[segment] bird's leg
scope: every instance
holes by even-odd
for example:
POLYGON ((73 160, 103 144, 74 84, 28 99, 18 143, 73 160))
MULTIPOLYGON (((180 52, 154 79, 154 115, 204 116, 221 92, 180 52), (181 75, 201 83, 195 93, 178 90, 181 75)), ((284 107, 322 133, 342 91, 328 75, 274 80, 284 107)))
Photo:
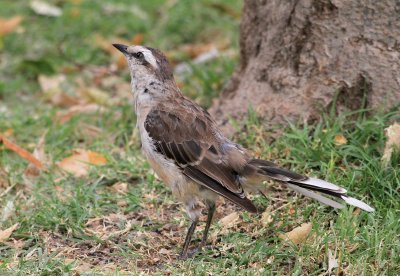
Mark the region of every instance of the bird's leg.
POLYGON ((212 202, 208 204, 208 213, 206 225, 203 235, 200 245, 198 249, 200 250, 206 245, 209 229, 211 225, 212 219, 216 209, 215 207, 215 203, 213 202, 212 202))
POLYGON ((193 220, 188 230, 183 247, 182 251, 179 257, 179 259, 181 259, 183 260, 187 258, 188 248, 192 238, 194 232, 198 222, 198 218, 194 219, 196 220, 193 220))

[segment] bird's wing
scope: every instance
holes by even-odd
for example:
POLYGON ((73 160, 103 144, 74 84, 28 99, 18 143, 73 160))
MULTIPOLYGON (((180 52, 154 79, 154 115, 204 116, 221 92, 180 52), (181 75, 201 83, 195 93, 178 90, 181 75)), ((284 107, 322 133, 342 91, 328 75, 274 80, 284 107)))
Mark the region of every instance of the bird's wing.
POLYGON ((182 103, 175 105, 174 109, 161 105, 149 112, 144 123, 145 128, 153 142, 156 150, 167 158, 172 159, 185 175, 197 183, 208 188, 250 211, 256 212, 256 208, 245 195, 235 170, 227 165, 222 161, 219 146, 215 134, 214 124, 209 114, 197 105, 186 102, 184 106, 182 103))

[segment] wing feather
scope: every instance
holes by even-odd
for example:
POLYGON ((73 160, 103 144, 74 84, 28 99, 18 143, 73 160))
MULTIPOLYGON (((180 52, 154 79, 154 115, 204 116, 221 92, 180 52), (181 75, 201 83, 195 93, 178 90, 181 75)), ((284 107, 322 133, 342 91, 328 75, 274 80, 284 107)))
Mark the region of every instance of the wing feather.
POLYGON ((167 158, 171 159, 181 168, 183 173, 188 177, 199 184, 208 188, 250 211, 256 211, 255 206, 246 197, 238 177, 238 173, 231 167, 225 164, 220 157, 218 142, 214 136, 213 123, 208 113, 196 112, 189 112, 185 109, 168 110, 164 107, 151 110, 146 118, 144 125, 147 132, 154 142, 156 150, 167 158))

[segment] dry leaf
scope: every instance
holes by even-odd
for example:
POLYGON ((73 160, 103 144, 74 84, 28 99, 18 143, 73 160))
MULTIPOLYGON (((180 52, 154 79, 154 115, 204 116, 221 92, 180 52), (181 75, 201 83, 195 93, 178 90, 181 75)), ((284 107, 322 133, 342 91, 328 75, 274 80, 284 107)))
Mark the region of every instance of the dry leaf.
POLYGON ((337 260, 335 255, 332 254, 331 250, 328 249, 328 271, 330 274, 333 269, 338 267, 338 260, 337 260))
POLYGON ((261 219, 261 223, 265 226, 269 225, 273 220, 271 214, 272 213, 268 210, 265 210, 262 215, 261 219))
POLYGON ((65 264, 69 265, 73 263, 73 271, 76 273, 72 275, 79 275, 83 274, 83 275, 88 273, 88 271, 91 271, 92 267, 92 265, 81 260, 71 259, 68 258, 64 260, 65 264))
POLYGON ((8 200, 2 211, 1 220, 1 222, 3 222, 9 219, 13 213, 14 211, 14 201, 12 200, 8 200))
MULTIPOLYGON (((47 162, 47 158, 44 149, 45 143, 45 139, 47 132, 46 130, 40 138, 34 150, 33 155, 38 160, 43 164, 43 167, 47 162)), ((40 173, 40 169, 36 166, 31 163, 30 163, 26 169, 24 173, 25 176, 30 177, 35 177, 39 175, 40 173)))
POLYGON ((2 134, 3 136, 7 137, 7 138, 12 136, 14 132, 15 131, 11 128, 9 128, 4 131, 5 132, 0 133, 0 135, 2 134))
POLYGON ((38 77, 38 81, 42 91, 45 92, 54 90, 58 90, 60 87, 61 83, 65 81, 66 79, 65 75, 57 75, 53 76, 39 75, 38 77))
POLYGON ((31 8, 36 14, 41 15, 55 17, 61 16, 62 14, 62 10, 56 6, 50 4, 46 2, 37 0, 35 0, 30 2, 30 6, 31 8))
POLYGON ((109 3, 105 2, 102 6, 103 9, 106 14, 111 15, 114 13, 122 13, 120 12, 127 13, 131 13, 133 17, 134 17, 143 21, 147 21, 149 17, 149 16, 140 6, 132 4, 128 5, 115 3, 117 1, 109 1, 109 3))
POLYGON ((394 123, 394 124, 385 129, 385 134, 387 138, 387 141, 385 145, 384 153, 382 157, 382 161, 385 165, 389 163, 391 159, 391 157, 395 148, 400 151, 400 124, 396 123, 394 123))
POLYGON ((0 230, 0 242, 2 242, 6 241, 17 228, 18 227, 18 223, 17 223, 12 226, 4 230, 0 230))
POLYGON ((342 145, 347 144, 347 139, 341 134, 339 134, 335 136, 334 141, 335 145, 342 145))
POLYGON ((312 229, 312 224, 310 223, 303 223, 302 225, 296 228, 295 228, 291 231, 284 234, 280 234, 279 237, 280 238, 284 240, 293 242, 295 244, 299 244, 304 242, 310 233, 312 229))
MULTIPOLYGON (((195 58, 193 59, 191 63, 194 64, 202 64, 214 59, 219 56, 219 52, 217 48, 212 48, 208 51, 200 54, 195 58)), ((182 62, 184 63, 180 63, 175 67, 174 72, 177 74, 191 73, 192 69, 191 65, 186 62, 182 62)))
POLYGON ((72 17, 79 17, 81 14, 81 12, 79 8, 73 7, 69 12, 69 16, 72 17))
POLYGON ((2 140, 2 142, 6 148, 16 153, 24 159, 28 161, 34 165, 39 169, 41 169, 43 168, 43 164, 35 157, 29 152, 15 144, 0 134, 0 143, 2 140))
POLYGON ((135 45, 142 45, 143 43, 144 37, 143 33, 139 33, 135 35, 134 36, 132 39, 132 44, 135 45))
POLYGON ((117 237, 123 235, 127 233, 131 230, 132 226, 131 222, 129 221, 127 221, 124 229, 123 230, 115 231, 111 232, 113 233, 109 233, 109 234, 102 237, 100 237, 104 240, 110 239, 112 237, 117 237))
POLYGON ((54 94, 48 99, 53 105, 66 108, 69 107, 71 107, 79 104, 79 100, 76 98, 68 95, 62 92, 54 94))
POLYGON ((127 183, 121 182, 122 183, 117 183, 111 186, 111 187, 114 191, 119 193, 124 194, 128 191, 128 185, 127 183))
POLYGON ((89 150, 79 149, 73 150, 73 155, 66 158, 61 161, 57 164, 61 169, 74 175, 78 178, 87 174, 90 168, 90 165, 103 165, 107 163, 106 158, 102 155, 98 153, 89 150))
POLYGON ((91 125, 81 122, 80 121, 77 127, 77 128, 82 136, 86 139, 87 137, 89 140, 97 137, 104 131, 102 129, 95 126, 91 125))
POLYGON ((236 212, 234 212, 226 216, 219 221, 221 225, 225 228, 230 228, 234 226, 237 222, 239 219, 239 214, 236 212))
POLYGON ((120 207, 127 207, 128 206, 128 202, 125 200, 119 200, 118 202, 117 200, 117 205, 120 207))
POLYGON ((68 121, 74 116, 78 114, 89 114, 98 112, 101 113, 105 111, 105 108, 99 105, 95 104, 82 104, 70 107, 67 111, 61 111, 57 112, 55 117, 56 121, 61 122, 59 123, 64 123, 68 121))
POLYGON ((171 254, 171 251, 164 248, 161 248, 159 251, 160 254, 168 255, 171 254))
POLYGON ((5 188, 9 186, 8 175, 4 168, 1 165, 0 168, 0 188, 5 188))
POLYGON ((113 102, 110 97, 109 94, 97 88, 90 87, 92 88, 81 88, 79 91, 80 95, 88 102, 96 103, 100 105, 107 106, 109 106, 113 104, 113 102))
POLYGON ((18 27, 21 22, 23 18, 20 16, 15 16, 9 19, 0 18, 0 37, 7 34, 12 32, 18 27))
POLYGON ((216 46, 213 44, 186 44, 188 45, 183 45, 180 49, 180 50, 185 52, 193 59, 197 57, 214 49, 216 49, 216 46))
POLYGON ((37 78, 42 91, 48 101, 57 106, 64 107, 70 107, 79 104, 79 100, 64 93, 61 87, 61 85, 66 79, 65 75, 50 76, 41 75, 37 78))

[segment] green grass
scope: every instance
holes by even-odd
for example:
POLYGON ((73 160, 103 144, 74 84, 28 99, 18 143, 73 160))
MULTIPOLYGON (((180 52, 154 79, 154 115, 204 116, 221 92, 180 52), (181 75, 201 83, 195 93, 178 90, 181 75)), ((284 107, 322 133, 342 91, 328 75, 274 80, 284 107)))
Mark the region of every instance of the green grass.
MULTIPOLYGON (((265 198, 255 195, 255 203, 271 212, 272 221, 266 225, 259 215, 251 215, 226 202, 220 202, 217 219, 237 210, 240 215, 239 221, 228 229, 215 221, 211 229, 210 242, 215 248, 186 261, 175 260, 186 232, 187 221, 182 206, 176 203, 169 190, 157 179, 140 152, 140 144, 134 131, 135 119, 131 105, 126 100, 107 108, 104 113, 80 114, 63 124, 54 121, 57 112, 65 110, 46 101, 37 80, 39 75, 65 74, 67 78, 67 92, 77 96, 75 80, 83 75, 86 85, 93 86, 94 71, 107 68, 116 61, 95 43, 95 36, 100 35, 112 43, 115 36, 129 40, 137 33, 144 33, 144 43, 171 53, 176 64, 190 59, 179 47, 184 43, 199 44, 226 40, 230 42, 229 50, 237 50, 237 44, 240 4, 235 1, 139 1, 66 1, 48 1, 60 6, 64 13, 59 19, 35 15, 26 2, 3 0, 0 4, 0 17, 23 16, 24 20, 17 31, 0 38, 0 133, 12 128, 13 134, 8 138, 31 152, 46 130, 45 147, 49 168, 34 179, 25 179, 24 172, 29 163, 0 145, 0 166, 4 172, 0 179, 0 219, 8 206, 13 205, 11 213, 0 224, 1 231, 19 222, 18 227, 9 240, 0 245, 0 275, 55 275, 80 273, 84 275, 140 273, 204 275, 213 274, 320 275, 327 270, 329 250, 335 254, 345 275, 395 275, 400 273, 400 159, 393 158, 389 166, 383 167, 380 160, 385 143, 384 128, 400 118, 398 112, 370 114, 364 111, 337 117, 326 113, 320 121, 312 125, 291 125, 283 130, 283 135, 275 140, 270 137, 282 127, 271 127, 251 113, 234 139, 259 155, 299 172, 329 180, 348 188, 351 195, 366 201, 377 209, 375 214, 360 213, 351 208, 338 211, 305 199, 275 184, 265 198), (61 173, 56 164, 77 148, 89 149, 106 156, 107 165, 93 166, 87 176, 78 178, 61 173), (291 230, 305 222, 312 222, 313 228, 310 238, 301 245, 288 244, 279 239, 278 235, 291 230), (88 135, 84 124, 97 127, 102 131, 93 136, 88 135), (334 143, 335 135, 344 135, 348 142, 339 146, 334 143), (115 186, 125 182, 128 189, 117 192, 115 186), (112 14, 106 4, 116 3, 112 14)), ((237 57, 222 57, 201 65, 194 65, 191 74, 179 78, 185 93, 207 107, 232 74, 237 57)), ((129 83, 127 69, 108 71, 106 77, 118 76, 120 82, 129 83)), ((98 88, 117 98, 115 87, 98 84, 98 88)), ((201 236, 196 232, 197 243, 201 236)))

